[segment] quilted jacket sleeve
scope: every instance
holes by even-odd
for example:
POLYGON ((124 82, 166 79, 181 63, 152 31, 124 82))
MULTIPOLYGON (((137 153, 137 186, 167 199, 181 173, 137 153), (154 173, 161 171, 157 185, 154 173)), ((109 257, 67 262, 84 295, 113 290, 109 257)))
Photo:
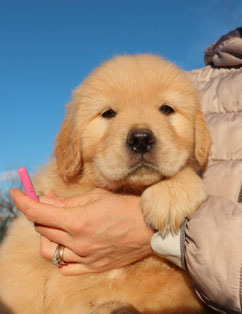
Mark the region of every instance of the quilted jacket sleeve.
POLYGON ((164 238, 157 232, 153 237, 151 243, 153 250, 159 255, 166 258, 180 267, 184 265, 194 283, 194 287, 197 293, 204 302, 213 308, 223 313, 242 313, 242 203, 235 203, 229 199, 218 196, 210 196, 209 198, 191 218, 187 223, 185 229, 182 228, 178 234, 169 236, 164 238), (186 253, 183 255, 184 247, 186 253))
POLYGON ((217 196, 211 196, 193 216, 187 224, 185 232, 186 236, 185 244, 186 248, 185 255, 186 266, 187 270, 194 282, 196 290, 202 299, 208 304, 227 313, 242 313, 242 203, 235 203, 229 199, 217 196))

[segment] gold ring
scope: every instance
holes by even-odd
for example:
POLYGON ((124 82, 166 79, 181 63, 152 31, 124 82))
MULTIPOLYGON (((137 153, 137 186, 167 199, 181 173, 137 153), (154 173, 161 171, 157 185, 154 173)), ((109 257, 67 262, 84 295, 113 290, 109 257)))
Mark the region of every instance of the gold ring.
POLYGON ((61 245, 58 245, 58 255, 60 264, 65 264, 64 260, 63 259, 64 249, 65 247, 61 245))
POLYGON ((60 267, 62 265, 66 263, 63 260, 64 249, 65 247, 59 244, 58 244, 57 248, 55 250, 54 255, 52 259, 52 263, 56 266, 60 267))

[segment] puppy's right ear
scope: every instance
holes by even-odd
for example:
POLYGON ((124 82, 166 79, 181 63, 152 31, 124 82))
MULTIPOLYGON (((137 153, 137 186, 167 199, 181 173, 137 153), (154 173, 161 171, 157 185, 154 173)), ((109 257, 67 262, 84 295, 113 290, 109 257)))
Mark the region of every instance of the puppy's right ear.
POLYGON ((73 126, 73 121, 67 117, 64 121, 55 142, 55 147, 54 154, 56 158, 58 173, 62 178, 64 182, 72 182, 77 181, 78 177, 81 173, 82 169, 81 160, 81 149, 80 138, 79 141, 73 126))
POLYGON ((199 166, 196 170, 201 176, 207 167, 209 154, 210 152, 211 141, 209 131, 203 114, 200 108, 198 108, 195 119, 195 159, 197 162, 199 166))

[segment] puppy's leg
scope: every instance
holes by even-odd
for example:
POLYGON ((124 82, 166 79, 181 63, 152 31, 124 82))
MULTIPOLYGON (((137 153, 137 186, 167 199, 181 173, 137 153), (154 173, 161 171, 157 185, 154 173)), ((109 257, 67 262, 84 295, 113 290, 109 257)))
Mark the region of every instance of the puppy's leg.
POLYGON ((125 303, 119 302, 114 301, 112 302, 105 303, 95 306, 90 312, 89 310, 88 314, 139 314, 139 312, 132 306, 128 304, 123 304, 125 303))
POLYGON ((147 223, 151 225, 158 230, 164 235, 168 232, 177 232, 184 221, 185 217, 189 217, 200 205, 206 198, 206 196, 202 181, 192 168, 186 167, 175 176, 155 184, 144 191, 141 198, 141 206, 147 223))

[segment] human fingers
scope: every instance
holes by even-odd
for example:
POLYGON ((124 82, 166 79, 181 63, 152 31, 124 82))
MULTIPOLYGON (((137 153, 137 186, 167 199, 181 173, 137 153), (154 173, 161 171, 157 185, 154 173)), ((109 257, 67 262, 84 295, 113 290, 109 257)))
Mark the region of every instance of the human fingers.
POLYGON ((52 190, 48 192, 46 196, 48 197, 52 197, 53 198, 57 196, 55 192, 52 190))
MULTIPOLYGON (((56 249, 59 243, 53 242, 43 236, 41 236, 40 243, 40 253, 42 257, 48 260, 52 260, 53 257, 56 249)), ((63 256, 63 261, 66 262, 72 262, 72 263, 81 261, 81 257, 76 254, 72 251, 66 247, 64 247, 63 256)))
POLYGON ((67 276, 75 276, 90 273, 94 273, 95 271, 89 266, 84 264, 78 263, 67 263, 58 268, 58 270, 62 275, 67 276))
POLYGON ((61 274, 65 276, 73 276, 85 274, 90 273, 100 273, 113 268, 114 267, 110 266, 110 262, 108 258, 104 258, 92 263, 87 263, 85 264, 81 262, 73 263, 68 263, 64 264, 60 267, 58 269, 61 274))
POLYGON ((114 261, 107 256, 105 257, 104 257, 89 263, 80 262, 74 263, 68 263, 64 264, 60 267, 58 269, 61 274, 67 276, 72 276, 85 274, 90 273, 100 273, 108 270, 119 269, 124 266, 132 263, 136 261, 135 257, 130 259, 126 257, 125 262, 122 257, 120 260, 116 260, 114 261))
POLYGON ((61 243, 61 244, 66 246, 72 239, 71 235, 67 232, 61 229, 53 227, 46 226, 38 224, 35 224, 35 230, 42 236, 46 238, 50 241, 57 243, 61 243))
MULTIPOLYGON (((83 255, 81 256, 73 252, 73 251, 63 245, 62 241, 61 243, 60 242, 59 244, 64 246, 63 255, 62 259, 66 263, 81 263, 81 264, 89 266, 90 269, 98 266, 102 266, 107 263, 110 262, 111 258, 109 258, 109 254, 105 252, 101 252, 84 256, 83 255)), ((56 249, 59 243, 55 242, 51 241, 47 238, 43 236, 41 236, 40 245, 40 250, 41 256, 45 258, 45 259, 52 260, 53 257, 56 249)))
MULTIPOLYGON (((39 197, 39 201, 42 203, 48 204, 53 206, 62 207, 68 207, 69 202, 69 198, 53 196, 51 196, 48 194, 45 196, 41 196, 39 197)), ((70 205, 69 207, 71 207, 70 205)))
POLYGON ((52 227, 60 228, 66 230, 69 222, 70 212, 62 208, 36 201, 25 195, 25 193, 18 189, 11 189, 11 195, 14 201, 17 208, 26 216, 28 220, 42 225, 46 225, 52 227))
POLYGON ((39 198, 40 202, 46 203, 54 206, 65 207, 70 207, 83 206, 89 203, 94 202, 106 196, 111 192, 98 188, 96 188, 89 192, 81 195, 70 197, 58 197, 53 191, 49 193, 45 196, 40 196, 39 198))

